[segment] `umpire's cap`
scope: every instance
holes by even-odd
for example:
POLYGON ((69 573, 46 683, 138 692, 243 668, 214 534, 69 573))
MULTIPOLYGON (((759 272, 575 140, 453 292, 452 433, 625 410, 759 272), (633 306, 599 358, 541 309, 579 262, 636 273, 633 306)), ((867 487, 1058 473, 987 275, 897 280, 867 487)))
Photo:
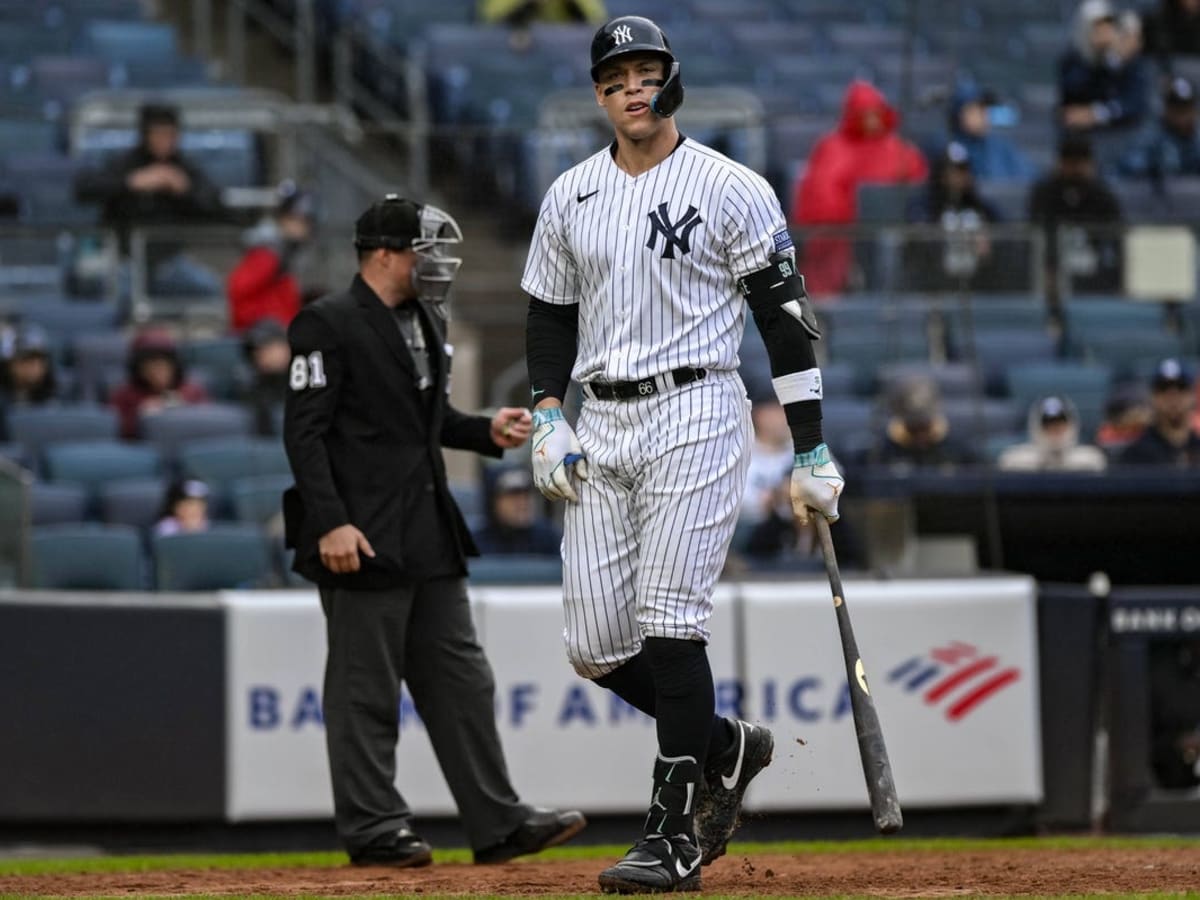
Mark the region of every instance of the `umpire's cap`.
POLYGON ((376 249, 407 250, 421 234, 421 205, 395 194, 389 194, 381 201, 376 202, 361 215, 355 225, 354 246, 360 250, 372 250, 376 249))

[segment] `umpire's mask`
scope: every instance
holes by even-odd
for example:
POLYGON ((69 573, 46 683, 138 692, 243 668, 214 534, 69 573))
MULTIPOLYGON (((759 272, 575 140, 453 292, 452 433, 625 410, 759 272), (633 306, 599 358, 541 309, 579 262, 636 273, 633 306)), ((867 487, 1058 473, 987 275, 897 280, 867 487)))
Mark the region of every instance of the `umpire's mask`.
POLYGON ((427 204, 422 206, 419 213, 420 232, 411 245, 418 256, 413 274, 415 286, 420 297, 433 303, 440 314, 446 317, 448 313, 446 302, 455 277, 462 263, 461 257, 450 255, 454 252, 453 247, 461 243, 462 235, 459 226, 451 216, 439 208, 427 204))

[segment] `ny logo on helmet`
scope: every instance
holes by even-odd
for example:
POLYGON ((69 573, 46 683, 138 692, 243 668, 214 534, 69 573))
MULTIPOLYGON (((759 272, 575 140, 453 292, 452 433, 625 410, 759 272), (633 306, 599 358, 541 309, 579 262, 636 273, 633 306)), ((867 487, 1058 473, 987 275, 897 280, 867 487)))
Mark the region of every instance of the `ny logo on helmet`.
POLYGON ((633 40, 633 36, 629 25, 621 25, 613 30, 612 35, 616 46, 620 46, 633 40))
POLYGON ((657 238, 661 234, 664 239, 663 259, 675 259, 675 249, 679 250, 680 254, 685 255, 690 252, 690 237, 693 230, 703 222, 695 206, 689 205, 685 213, 675 222, 671 221, 665 201, 648 214, 652 228, 646 248, 652 251, 656 250, 657 238))

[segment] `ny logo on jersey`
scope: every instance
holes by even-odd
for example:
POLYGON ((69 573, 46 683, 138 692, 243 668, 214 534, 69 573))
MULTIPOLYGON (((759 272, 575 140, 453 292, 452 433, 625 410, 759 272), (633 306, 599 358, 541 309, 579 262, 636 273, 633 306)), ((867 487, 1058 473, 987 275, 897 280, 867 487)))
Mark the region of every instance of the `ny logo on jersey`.
POLYGON ((665 201, 647 215, 651 221, 652 229, 646 248, 654 252, 659 234, 664 237, 663 259, 675 259, 675 251, 677 248, 682 256, 690 252, 690 237, 693 230, 704 221, 699 217, 697 208, 689 204, 687 211, 676 221, 672 224, 665 201))
POLYGON ((633 40, 633 36, 629 25, 622 25, 613 30, 612 36, 616 46, 620 46, 633 40))

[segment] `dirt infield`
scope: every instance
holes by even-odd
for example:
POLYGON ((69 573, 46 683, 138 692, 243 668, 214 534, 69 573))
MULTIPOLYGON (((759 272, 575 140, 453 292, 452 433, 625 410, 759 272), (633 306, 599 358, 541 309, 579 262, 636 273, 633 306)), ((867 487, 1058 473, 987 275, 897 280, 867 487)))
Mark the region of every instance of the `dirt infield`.
MULTIPOLYGON (((1134 849, 1006 849, 954 852, 937 851, 777 854, 727 857, 704 871, 704 891, 711 893, 761 896, 858 894, 885 897, 1173 892, 1193 891, 1200 887, 1200 849, 1186 847, 1134 849)), ((473 894, 540 895, 595 893, 597 872, 604 866, 596 861, 533 861, 494 867, 443 864, 420 870, 389 870, 385 868, 306 868, 227 870, 223 869, 0 877, 0 894, 63 895, 288 894, 352 895, 373 894, 473 894)))

